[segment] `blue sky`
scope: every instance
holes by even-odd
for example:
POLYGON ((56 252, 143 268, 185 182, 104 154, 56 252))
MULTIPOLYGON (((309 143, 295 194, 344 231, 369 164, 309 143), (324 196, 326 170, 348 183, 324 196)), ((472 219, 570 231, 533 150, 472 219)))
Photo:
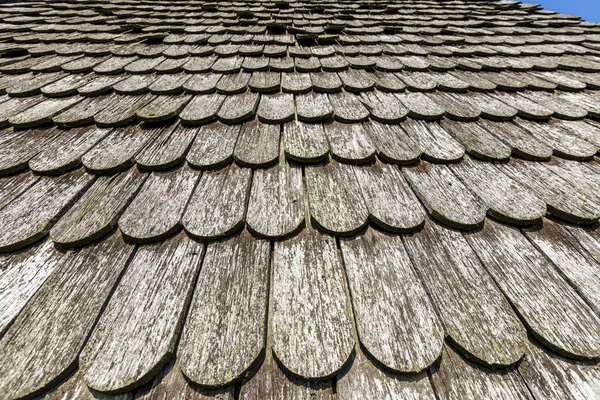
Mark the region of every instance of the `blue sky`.
POLYGON ((584 20, 592 22, 600 22, 600 0, 551 0, 525 1, 523 0, 524 3, 540 3, 542 8, 549 10, 557 11, 562 13, 581 16, 584 20))

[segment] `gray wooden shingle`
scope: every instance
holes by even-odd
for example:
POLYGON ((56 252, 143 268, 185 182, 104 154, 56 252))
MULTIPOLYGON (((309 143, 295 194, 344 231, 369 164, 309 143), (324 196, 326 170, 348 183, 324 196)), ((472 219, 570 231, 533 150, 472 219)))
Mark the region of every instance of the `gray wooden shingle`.
POLYGON ((122 211, 137 192, 147 177, 133 168, 128 171, 112 177, 100 177, 94 183, 74 205, 63 215, 50 232, 50 236, 54 242, 65 247, 78 247, 92 242, 104 236, 114 228, 122 211))
POLYGON ((349 305, 344 284, 343 275, 334 238, 306 228, 301 234, 285 241, 275 243, 273 262, 273 296, 272 337, 274 354, 284 367, 294 375, 309 379, 321 379, 332 376, 339 372, 350 356, 355 344, 348 309, 349 305))
POLYGON ((295 120, 284 125, 283 130, 283 143, 285 147, 286 155, 292 159, 302 162, 318 162, 325 158, 329 152, 329 145, 322 125, 318 123, 312 124, 305 123, 295 120))
POLYGON ((307 190, 309 201, 311 222, 324 231, 339 235, 352 235, 360 231, 368 222, 368 211, 361 194, 359 185, 351 166, 335 162, 331 162, 325 165, 309 166, 305 168, 307 190))
POLYGON ((277 124, 285 123, 294 119, 295 115, 294 99, 292 94, 286 93, 277 93, 279 94, 266 95, 262 95, 257 110, 257 115, 259 120, 266 123, 277 124))
POLYGON ((249 167, 267 167, 277 163, 279 155, 280 129, 279 125, 266 124, 256 121, 252 121, 242 125, 234 150, 233 157, 238 164, 249 167))
POLYGON ((370 114, 368 109, 363 105, 359 99, 359 97, 354 94, 343 91, 338 93, 329 94, 328 97, 334 112, 335 118, 337 121, 348 124, 361 122, 367 120, 370 114))
POLYGON ((217 113, 217 117, 222 123, 233 124, 245 121, 253 117, 260 99, 260 94, 248 92, 247 93, 230 96, 227 97, 217 113))
POLYGON ((555 268, 527 239, 518 229, 489 220, 481 232, 465 235, 468 240, 497 284, 509 300, 534 336, 555 351, 571 358, 582 359, 594 359, 600 356, 600 319, 569 284, 564 280, 555 268))
POLYGON ((246 210, 247 200, 250 190, 252 171, 247 168, 240 168, 234 164, 219 171, 204 172, 193 194, 190 199, 185 213, 182 219, 183 226, 188 233, 194 237, 203 240, 217 239, 231 235, 243 226, 246 210))
POLYGON ((377 151, 377 155, 384 161, 397 164, 411 164, 417 161, 421 155, 421 151, 417 145, 406 133, 400 125, 383 124, 374 121, 363 124, 365 129, 377 151))
POLYGON ((297 117, 300 121, 309 122, 316 122, 326 120, 332 116, 333 116, 333 109, 326 94, 312 92, 304 95, 299 95, 295 96, 297 117))
POLYGON ((341 250, 350 289, 358 333, 361 342, 367 351, 387 368, 402 373, 420 373, 427 369, 440 356, 444 339, 443 327, 437 317, 431 303, 414 270, 400 237, 386 235, 369 228, 365 234, 353 239, 344 239, 340 241, 341 250))
POLYGON ((225 125, 218 122, 210 125, 204 126, 199 130, 186 158, 188 163, 194 167, 210 169, 218 168, 229 164, 233 159, 233 152, 241 129, 241 125, 225 125))
POLYGON ((173 353, 185 315, 186 308, 190 300, 204 250, 202 245, 190 239, 183 233, 173 238, 156 245, 140 247, 133 258, 101 316, 79 358, 79 364, 85 383, 90 387, 101 392, 114 393, 127 391, 144 383, 163 367, 173 353))
POLYGON ((81 250, 68 252, 44 285, 33 297, 0 341, 0 394, 5 398, 21 398, 42 393, 62 380, 76 367, 77 357, 134 248, 123 242, 119 235, 116 234, 99 243, 81 250))
POLYGON ((282 161, 280 164, 270 169, 259 169, 254 172, 252 187, 248 205, 247 220, 248 230, 259 236, 274 239, 280 239, 292 235, 304 227, 304 198, 302 174, 302 168, 295 163, 282 161))
POLYGON ((144 94, 146 95, 130 96, 114 96, 114 102, 105 107, 102 111, 94 115, 95 124, 101 127, 115 127, 124 125, 135 120, 136 118, 136 111, 140 109, 155 99, 156 96, 151 94, 144 94))
POLYGON ((511 148, 506 145, 501 141, 485 129, 480 124, 452 121, 453 120, 443 119, 440 124, 443 128, 454 136, 465 148, 471 155, 485 161, 507 161, 511 154, 511 148))
POLYGON ((526 331, 499 289, 483 267, 476 254, 459 232, 443 227, 430 220, 422 231, 402 237, 413 262, 419 277, 424 285, 443 324, 448 340, 469 358, 481 364, 496 367, 508 366, 518 361, 523 356, 526 331))
POLYGON ((9 204, 0 210, 0 219, 3 227, 0 231, 0 252, 4 252, 16 250, 31 244, 45 237, 61 215, 65 212, 76 198, 89 187, 94 178, 81 169, 55 178, 45 177, 38 181, 9 204))
POLYGON ((167 95, 159 96, 136 111, 136 115, 139 120, 149 122, 158 122, 165 121, 177 116, 183 109, 191 99, 191 95, 187 94, 175 95, 171 96, 167 95))
POLYGON ((225 101, 226 96, 219 94, 208 94, 206 95, 197 95, 193 97, 179 115, 180 119, 187 125, 198 125, 213 121, 217 118, 217 114, 225 101))
POLYGON ((167 127, 161 130, 158 136, 135 155, 134 159, 137 165, 146 170, 164 170, 174 167, 183 162, 187 151, 190 147, 192 142, 195 138, 199 128, 186 127, 175 121, 167 127))
POLYGON ((331 151, 333 157, 337 160, 342 162, 359 164, 364 163, 372 159, 375 154, 375 149, 368 134, 362 124, 345 124, 334 122, 333 123, 324 125, 324 129, 331 151))
POLYGON ((123 213, 118 222, 122 234, 131 241, 141 243, 158 241, 170 237, 181 228, 180 220, 183 215, 185 207, 191 195, 200 176, 199 172, 183 166, 179 169, 167 172, 153 172, 146 181, 136 196, 123 213))
POLYGON ((268 241, 256 239, 245 231, 228 240, 209 244, 198 280, 179 346, 178 355, 183 373, 193 381, 205 386, 222 387, 243 378, 244 374, 258 359, 264 350, 270 263, 270 246, 268 241))

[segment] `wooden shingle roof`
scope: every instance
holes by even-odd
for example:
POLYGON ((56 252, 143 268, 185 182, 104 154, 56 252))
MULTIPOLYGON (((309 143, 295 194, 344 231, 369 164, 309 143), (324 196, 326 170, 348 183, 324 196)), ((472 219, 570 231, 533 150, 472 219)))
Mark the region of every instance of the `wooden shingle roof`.
POLYGON ((0 399, 252 400, 257 399, 599 399, 600 388, 600 25, 519 2, 451 0, 336 1, 72 0, 0 4, 0 399))

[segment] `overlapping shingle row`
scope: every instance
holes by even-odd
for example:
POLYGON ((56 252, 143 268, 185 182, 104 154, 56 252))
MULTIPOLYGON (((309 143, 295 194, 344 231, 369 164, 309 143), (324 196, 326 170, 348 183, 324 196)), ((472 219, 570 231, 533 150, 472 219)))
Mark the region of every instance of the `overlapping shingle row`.
POLYGON ((299 2, 115 1, 28 2, 0 7, 0 316, 0 398, 236 399, 551 398, 595 398, 600 391, 600 309, 599 168, 597 154, 600 147, 600 28, 575 17, 544 11, 533 5, 495 1, 299 2))

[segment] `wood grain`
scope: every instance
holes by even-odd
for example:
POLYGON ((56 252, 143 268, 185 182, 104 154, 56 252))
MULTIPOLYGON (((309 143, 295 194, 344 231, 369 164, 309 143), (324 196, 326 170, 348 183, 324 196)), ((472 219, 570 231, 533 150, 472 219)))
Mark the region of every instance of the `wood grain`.
POLYGON ((489 220, 480 232, 466 235, 467 239, 498 286, 504 293, 529 329, 536 338, 557 352, 572 358, 589 359, 598 358, 600 354, 600 319, 575 291, 559 274, 554 265, 536 249, 518 229, 489 220))
POLYGON ((279 94, 265 95, 262 96, 257 110, 257 115, 259 120, 266 123, 277 124, 285 123, 294 119, 295 115, 294 99, 292 94, 285 93, 277 93, 279 94))
POLYGON ((135 195, 146 179, 146 175, 139 172, 134 168, 113 177, 100 177, 94 183, 74 205, 63 215, 50 232, 50 236, 54 242, 62 246, 69 247, 82 246, 98 239, 112 230, 116 225, 119 217, 123 210, 135 195))
POLYGON ((307 94, 303 94, 295 96, 297 117, 300 121, 309 122, 313 122, 324 121, 333 116, 333 109, 326 94, 312 92, 307 94))
POLYGON ((68 252, 42 287, 29 302, 0 341, 0 394, 2 398, 16 398, 31 397, 50 388, 69 375, 76 366, 78 355, 114 286, 132 253, 133 247, 124 243, 118 234, 116 234, 99 243, 81 250, 68 252))
POLYGON ((127 392, 151 379, 167 362, 174 352, 180 329, 184 321, 186 309, 190 301, 204 251, 203 245, 188 238, 185 234, 181 233, 173 238, 158 244, 140 247, 126 270, 81 354, 79 364, 84 381, 90 387, 101 392, 114 393, 127 392))
POLYGON ((405 232, 415 230, 423 225, 426 214, 424 209, 397 167, 378 162, 372 165, 354 168, 354 172, 371 219, 376 224, 388 230, 396 232, 405 232))
POLYGON ((372 364, 366 356, 358 351, 352 358, 351 365, 348 369, 338 377, 337 386, 337 398, 340 400, 351 400, 374 399, 399 400, 404 399, 413 400, 434 400, 436 397, 433 389, 425 373, 414 375, 404 375, 394 374, 383 370, 372 364))
POLYGON ((443 399, 467 399, 471 400, 482 399, 515 399, 532 400, 533 398, 524 382, 516 371, 508 369, 496 371, 480 367, 464 359, 450 346, 445 345, 440 364, 432 369, 432 382, 439 397, 443 399))
POLYGON ((354 347, 352 327, 348 309, 350 305, 347 298, 342 271, 334 238, 306 228, 301 234, 282 242, 275 242, 274 263, 272 334, 273 350, 278 360, 294 375, 307 379, 324 379, 339 372, 350 356, 354 347))
POLYGON ((179 346, 178 355, 183 373, 192 380, 204 386, 223 387, 243 378, 244 374, 257 360, 264 351, 266 331, 266 317, 268 296, 270 253, 270 246, 268 241, 256 239, 244 231, 228 240, 209 244, 179 346))
POLYGON ((222 123, 233 124, 245 121, 253 117, 260 99, 260 94, 248 92, 247 93, 230 96, 227 97, 217 113, 217 117, 222 123))
POLYGON ((186 166, 167 172, 153 172, 145 182, 139 192, 120 217, 118 224, 122 234, 128 239, 134 242, 141 243, 155 242, 169 237, 181 229, 181 218, 190 197, 202 173, 186 166))
POLYGON ((480 364, 496 367, 511 365, 519 360, 524 353, 525 330, 509 304, 481 264, 475 253, 459 232, 441 226, 429 220, 421 232, 402 237, 420 278, 423 283, 444 326, 448 340, 469 358, 480 364))
POLYGON ((417 161, 422 154, 418 146, 406 133, 400 125, 384 124, 375 121, 371 121, 363 125, 377 151, 377 155, 384 161, 397 164, 411 164, 417 161))
POLYGON ((323 125, 319 124, 308 124, 295 120, 284 125, 283 138, 283 142, 287 156, 294 160, 301 162, 317 162, 323 160, 329 153, 329 145, 324 130, 323 125))
POLYGON ((406 132, 409 138, 415 143, 422 152, 422 158, 431 162, 445 163, 460 160, 463 156, 465 152, 464 147, 436 122, 426 122, 409 119, 400 125, 406 132))
POLYGON ((241 125, 225 125, 219 122, 204 126, 198 131, 196 137, 189 150, 186 159, 189 164, 197 168, 208 169, 213 169, 222 167, 229 164, 233 159, 233 153, 240 133, 241 125))
POLYGON ((351 166, 335 162, 331 162, 325 165, 305 167, 306 181, 310 212, 311 222, 326 232, 330 232, 337 235, 353 235, 362 229, 368 223, 368 211, 355 176, 351 166))
POLYGON ((199 130, 198 128, 188 127, 181 125, 176 121, 161 130, 156 139, 143 148, 140 152, 135 155, 134 159, 137 165, 146 170, 165 170, 176 166, 182 163, 185 158, 186 153, 199 130))
POLYGON ((373 158, 375 154, 375 149, 368 134, 365 129, 361 124, 345 124, 334 122, 329 124, 324 124, 324 129, 331 151, 333 157, 339 161, 349 163, 355 163, 357 164, 364 163, 373 158))
POLYGON ((42 178, 0 211, 0 219, 2 226, 0 230, 0 252, 5 252, 17 250, 33 243, 45 237, 56 222, 61 216, 93 182, 93 177, 81 169, 55 178, 47 177, 42 178))
POLYGON ((423 160, 417 167, 403 168, 402 171, 413 189, 432 217, 449 226, 460 229, 472 229, 480 225, 485 218, 486 208, 482 200, 467 188, 452 172, 448 166, 428 163, 423 160))
POLYGON ((292 162, 284 162, 272 168, 256 170, 254 173, 247 214, 247 227, 253 233, 264 238, 279 239, 292 235, 304 227, 304 196, 302 170, 300 166, 292 162))
POLYGON ((179 114, 180 119, 187 125, 198 125, 213 121, 217 118, 217 114, 226 98, 226 96, 219 94, 208 94, 206 95, 196 95, 191 100, 179 114))
POLYGON ((233 155, 234 158, 238 164, 248 167, 261 168, 267 167, 277 163, 279 155, 280 129, 279 125, 267 124, 262 123, 255 120, 242 125, 239 136, 237 140, 233 155))
POLYGON ((359 338, 366 351, 389 369, 402 373, 420 373, 430 366, 440 356, 444 337, 443 327, 437 317, 431 303, 414 270, 400 237, 383 234, 369 228, 364 234, 352 239, 342 239, 340 243, 351 295, 359 338))
POLYGON ((243 226, 246 212, 247 199, 249 195, 252 173, 250 169, 238 167, 234 164, 226 168, 218 171, 204 172, 190 200, 182 220, 183 227, 191 235, 202 240, 211 240, 229 236, 243 226))

